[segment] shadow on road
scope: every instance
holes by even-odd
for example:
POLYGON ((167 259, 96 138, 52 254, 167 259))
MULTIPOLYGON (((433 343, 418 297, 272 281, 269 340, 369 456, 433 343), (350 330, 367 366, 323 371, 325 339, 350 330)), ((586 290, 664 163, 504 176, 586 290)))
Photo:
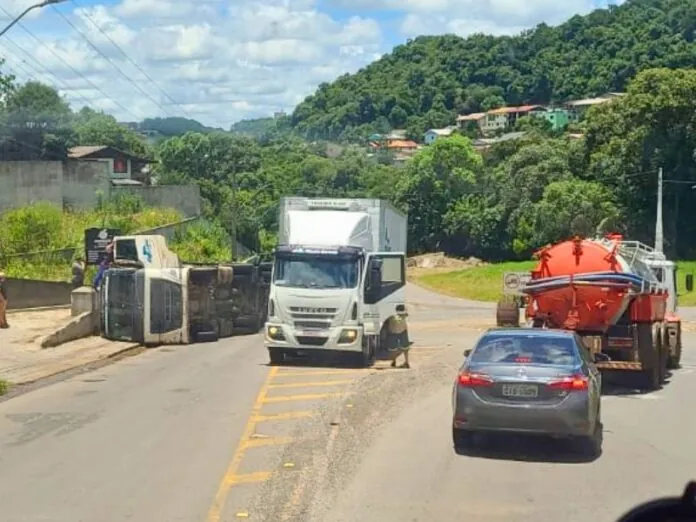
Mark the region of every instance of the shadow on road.
MULTIPOLYGON (((306 355, 294 355, 286 354, 282 363, 276 364, 269 363, 264 363, 265 366, 280 366, 314 368, 364 369, 366 367, 362 363, 362 354, 358 353, 339 353, 328 351, 323 351, 313 350, 306 355)), ((375 358, 375 362, 391 362, 394 357, 393 353, 386 351, 381 351, 375 358)), ((403 363, 403 357, 399 357, 399 364, 403 363)), ((384 369, 382 368, 372 367, 372 369, 384 369)))
MULTIPOLYGON (((660 390, 649 390, 643 387, 641 380, 642 376, 637 373, 616 372, 614 373, 607 373, 603 376, 602 391, 602 396, 614 396, 619 397, 624 396, 628 397, 643 396, 653 393, 660 390)), ((663 383, 662 387, 668 386, 672 376, 672 371, 668 370, 663 383)))
POLYGON ((476 434, 471 442, 464 447, 455 447, 455 452, 461 456, 500 460, 531 462, 562 463, 580 464, 592 462, 600 458, 582 454, 572 440, 562 439, 556 439, 538 436, 513 435, 493 433, 491 434, 476 434))

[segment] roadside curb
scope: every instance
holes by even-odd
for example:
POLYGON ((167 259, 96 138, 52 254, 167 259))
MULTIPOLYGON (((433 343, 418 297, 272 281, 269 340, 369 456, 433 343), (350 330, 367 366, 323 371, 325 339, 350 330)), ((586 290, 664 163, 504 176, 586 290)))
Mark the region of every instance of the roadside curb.
POLYGON ((145 347, 139 344, 133 343, 117 351, 89 362, 78 364, 69 368, 49 372, 33 380, 20 382, 19 383, 10 381, 10 392, 2 396, 2 399, 22 393, 20 390, 24 388, 32 387, 45 381, 57 378, 62 375, 80 371, 95 365, 103 365, 106 363, 115 362, 121 358, 136 354, 141 348, 145 351, 145 347))
POLYGON ((19 313, 26 313, 48 311, 55 310, 70 309, 72 305, 68 304, 66 305, 58 305, 52 306, 31 308, 15 309, 9 309, 5 311, 9 315, 19 313))

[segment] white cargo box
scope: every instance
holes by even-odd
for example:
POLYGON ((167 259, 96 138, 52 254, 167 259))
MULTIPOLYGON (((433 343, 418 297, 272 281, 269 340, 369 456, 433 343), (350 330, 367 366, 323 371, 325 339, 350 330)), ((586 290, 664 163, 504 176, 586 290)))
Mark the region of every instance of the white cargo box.
POLYGON ((285 245, 315 247, 333 247, 348 246, 361 247, 370 252, 406 252, 407 242, 407 216, 386 201, 377 199, 317 198, 288 197, 281 199, 279 221, 279 245, 285 245))

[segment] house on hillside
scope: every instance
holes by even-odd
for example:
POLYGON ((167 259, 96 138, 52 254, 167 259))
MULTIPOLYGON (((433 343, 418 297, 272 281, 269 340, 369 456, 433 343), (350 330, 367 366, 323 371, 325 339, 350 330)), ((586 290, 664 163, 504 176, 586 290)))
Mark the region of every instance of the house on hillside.
POLYGON ((426 145, 430 145, 435 142, 438 138, 450 136, 457 127, 453 126, 447 126, 449 127, 438 129, 429 129, 424 135, 424 142, 426 145))
POLYGON ((496 109, 487 112, 482 125, 483 134, 491 134, 497 131, 511 129, 520 117, 527 116, 542 116, 546 110, 542 105, 526 105, 525 106, 507 107, 503 107, 496 109))
POLYGON ((419 145, 415 142, 411 140, 401 139, 394 139, 384 138, 378 141, 374 141, 370 142, 370 148, 375 151, 380 149, 395 152, 406 152, 418 150, 419 145))
POLYGON ((598 97, 570 101, 565 104, 565 107, 569 112, 571 118, 571 122, 579 120, 583 118, 587 110, 588 109, 593 106, 609 102, 617 99, 625 95, 625 93, 610 92, 598 97))
POLYGON ((149 168, 150 160, 136 156, 114 148, 101 145, 103 146, 79 146, 69 149, 67 158, 82 162, 100 162, 106 164, 110 180, 113 185, 149 185, 149 168))
POLYGON ((459 115, 457 118, 457 127, 461 130, 466 130, 472 125, 476 125, 479 131, 483 133, 483 124, 487 115, 484 111, 479 113, 473 113, 465 115, 459 115))
POLYGON ((571 122, 575 121, 574 116, 568 109, 557 107, 552 108, 547 108, 540 116, 550 123, 552 130, 556 131, 565 129, 571 122))

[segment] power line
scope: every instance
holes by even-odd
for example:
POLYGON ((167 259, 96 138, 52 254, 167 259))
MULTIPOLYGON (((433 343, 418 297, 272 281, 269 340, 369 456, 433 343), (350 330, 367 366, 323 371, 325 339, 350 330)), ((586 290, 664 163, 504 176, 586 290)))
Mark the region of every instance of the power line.
POLYGON ((59 10, 54 6, 52 6, 53 10, 80 35, 89 46, 103 58, 107 61, 130 83, 157 106, 161 110, 166 114, 170 114, 164 107, 139 85, 120 69, 118 65, 101 51, 78 27, 59 10))
POLYGON ((83 9, 82 13, 85 18, 89 20, 94 27, 101 32, 122 55, 148 79, 172 104, 179 107, 185 115, 191 119, 193 119, 191 115, 186 110, 181 103, 174 100, 167 92, 163 90, 153 78, 137 63, 104 31, 84 9, 83 7, 78 4, 75 0, 69 0, 78 8, 83 9))
MULTIPOLYGON (((111 101, 126 113, 131 115, 137 120, 141 119, 129 109, 116 100, 111 97, 107 94, 98 86, 78 71, 53 49, 35 35, 20 22, 17 25, 38 43, 44 47, 64 64, 76 75, 80 77, 93 87, 93 88, 101 93, 106 99, 111 101)), ((0 5, 0 11, 4 12, 8 17, 12 16, 7 10, 0 5)))
MULTIPOLYGON (((45 83, 44 81, 38 78, 43 74, 53 77, 55 83, 62 85, 62 89, 67 92, 74 91, 67 83, 49 70, 29 53, 7 36, 4 39, 30 60, 26 60, 18 59, 21 63, 32 70, 37 76, 33 76, 30 74, 26 74, 27 77, 31 78, 40 83, 45 83), (43 72, 39 71, 36 65, 41 68, 43 72)), ((88 107, 95 101, 87 98, 81 94, 73 93, 73 97, 84 101, 88 107)), ((9 65, 9 59, 10 53, 5 54, 5 60, 9 65)), ((12 62, 16 67, 16 62, 12 62)))

